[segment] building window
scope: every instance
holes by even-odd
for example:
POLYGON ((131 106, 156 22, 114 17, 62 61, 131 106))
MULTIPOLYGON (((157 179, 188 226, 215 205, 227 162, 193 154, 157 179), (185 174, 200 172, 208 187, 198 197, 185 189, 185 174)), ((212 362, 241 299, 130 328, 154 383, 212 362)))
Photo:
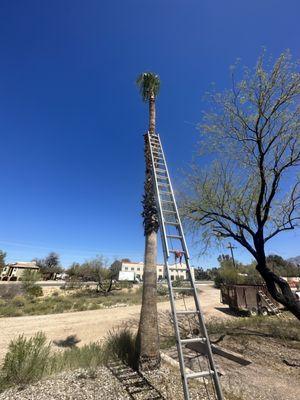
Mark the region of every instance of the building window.
POLYGON ((158 279, 162 279, 163 277, 164 276, 160 275, 159 274, 158 279))
POLYGON ((128 267, 123 268, 126 270, 124 271, 128 271, 128 267))
POLYGON ((140 267, 137 267, 137 271, 140 271, 140 267))
POLYGON ((134 267, 131 267, 131 271, 134 271, 134 267))
POLYGON ((174 279, 174 275, 171 275, 171 281, 175 280, 174 279))

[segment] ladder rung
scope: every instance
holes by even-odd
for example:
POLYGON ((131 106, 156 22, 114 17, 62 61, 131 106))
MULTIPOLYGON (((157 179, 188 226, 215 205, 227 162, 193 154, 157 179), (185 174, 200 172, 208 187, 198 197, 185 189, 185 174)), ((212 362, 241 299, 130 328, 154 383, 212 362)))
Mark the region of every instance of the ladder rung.
POLYGON ((173 287, 172 285, 172 289, 175 290, 185 290, 189 291, 190 290, 195 290, 191 287, 173 287))
POLYGON ((200 342, 202 343, 206 342, 206 338, 202 337, 204 338, 197 337, 199 338, 194 338, 182 339, 179 341, 183 344, 194 343, 200 342))
POLYGON ((170 210, 168 210, 162 209, 162 212, 165 213, 173 214, 177 214, 176 211, 170 210))
POLYGON ((214 371, 211 370, 209 371, 196 372, 194 373, 186 374, 186 378, 189 379, 197 378, 201 378, 214 375, 214 371))
POLYGON ((158 185, 162 187, 168 187, 171 185, 168 183, 164 183, 158 182, 158 185))
POLYGON ((179 222, 177 222, 171 221, 173 222, 169 221, 164 221, 165 224, 176 226, 179 226, 179 222))
POLYGON ((183 237, 178 235, 167 235, 166 234, 167 238, 174 239, 183 239, 183 237))
POLYGON ((157 179, 161 179, 168 180, 168 176, 157 176, 157 179))
POLYGON ((162 172, 166 173, 166 170, 156 168, 156 172, 162 172))
POLYGON ((161 200, 162 203, 169 203, 174 204, 174 201, 166 200, 161 200))
POLYGON ((197 311, 187 310, 184 310, 180 311, 176 311, 176 314, 181 315, 186 315, 199 314, 199 311, 195 310, 197 311))

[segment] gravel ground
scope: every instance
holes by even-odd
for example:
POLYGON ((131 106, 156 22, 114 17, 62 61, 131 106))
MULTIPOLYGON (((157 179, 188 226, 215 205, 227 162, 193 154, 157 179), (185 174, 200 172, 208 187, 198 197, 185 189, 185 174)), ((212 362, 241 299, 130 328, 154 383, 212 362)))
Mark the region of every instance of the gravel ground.
MULTIPOLYGON (((142 376, 131 369, 119 363, 112 365, 108 368, 104 367, 91 371, 81 369, 71 372, 63 373, 49 379, 28 386, 22 389, 10 389, 0 394, 0 400, 111 400, 183 400, 181 381, 179 372, 163 362, 160 370, 146 373, 142 376)), ((191 395, 192 400, 208 400, 206 390, 201 382, 191 388, 191 395)))
POLYGON ((60 374, 52 378, 30 385, 23 389, 10 389, 0 394, 0 400, 95 400, 124 400, 131 399, 129 395, 119 382, 106 367, 100 367, 96 371, 80 370, 60 374))

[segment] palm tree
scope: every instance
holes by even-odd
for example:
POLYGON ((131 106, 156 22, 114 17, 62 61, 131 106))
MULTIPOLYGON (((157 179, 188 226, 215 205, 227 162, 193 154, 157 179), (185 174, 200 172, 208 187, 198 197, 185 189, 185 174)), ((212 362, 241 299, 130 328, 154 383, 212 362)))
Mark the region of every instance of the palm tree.
MULTIPOLYGON (((142 203, 143 205, 143 218, 145 241, 145 246, 142 305, 137 340, 137 356, 138 368, 142 370, 151 370, 159 368, 160 364, 159 341, 157 307, 157 272, 156 268, 157 262, 157 233, 159 226, 157 210, 155 200, 154 187, 151 170, 151 157, 147 134, 144 137, 144 147, 146 167, 145 175, 144 192, 142 203)), ((149 132, 151 135, 155 134, 155 99, 159 91, 160 83, 159 76, 149 72, 141 74, 137 79, 137 85, 139 86, 143 101, 149 102, 149 132)))

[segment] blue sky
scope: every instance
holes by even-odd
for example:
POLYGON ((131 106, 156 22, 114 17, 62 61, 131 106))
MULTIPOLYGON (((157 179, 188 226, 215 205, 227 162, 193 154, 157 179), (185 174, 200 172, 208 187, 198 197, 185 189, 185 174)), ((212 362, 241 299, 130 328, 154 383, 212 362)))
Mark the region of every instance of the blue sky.
MULTIPOLYGON (((161 135, 170 169, 176 187, 180 188, 179 171, 187 166, 196 151, 197 133, 195 126, 201 119, 201 111, 207 106, 200 99, 214 81, 219 89, 229 86, 229 66, 239 57, 245 65, 253 66, 263 45, 276 57, 283 49, 290 48, 294 56, 299 58, 299 2, 295 0, 254 0, 247 2, 236 0, 179 0, 109 0, 59 0, 31 1, 2 0, 0 4, 0 121, 1 143, 0 172, 1 192, 0 205, 0 248, 8 252, 8 260, 30 260, 35 257, 42 257, 52 250, 60 254, 64 266, 101 254, 109 258, 126 257, 139 261, 143 259, 144 241, 140 215, 144 168, 142 135, 147 127, 147 107, 142 103, 134 83, 137 75, 144 70, 156 71, 161 77, 161 93, 158 99, 158 129, 161 135)), ((300 254, 299 243, 299 232, 293 232, 274 239, 268 250, 287 257, 300 254)), ((219 250, 213 250, 204 257, 196 258, 197 249, 194 245, 191 249, 194 262, 201 265, 215 265, 219 250)), ((236 249, 237 258, 245 261, 251 259, 244 250, 236 249)))

